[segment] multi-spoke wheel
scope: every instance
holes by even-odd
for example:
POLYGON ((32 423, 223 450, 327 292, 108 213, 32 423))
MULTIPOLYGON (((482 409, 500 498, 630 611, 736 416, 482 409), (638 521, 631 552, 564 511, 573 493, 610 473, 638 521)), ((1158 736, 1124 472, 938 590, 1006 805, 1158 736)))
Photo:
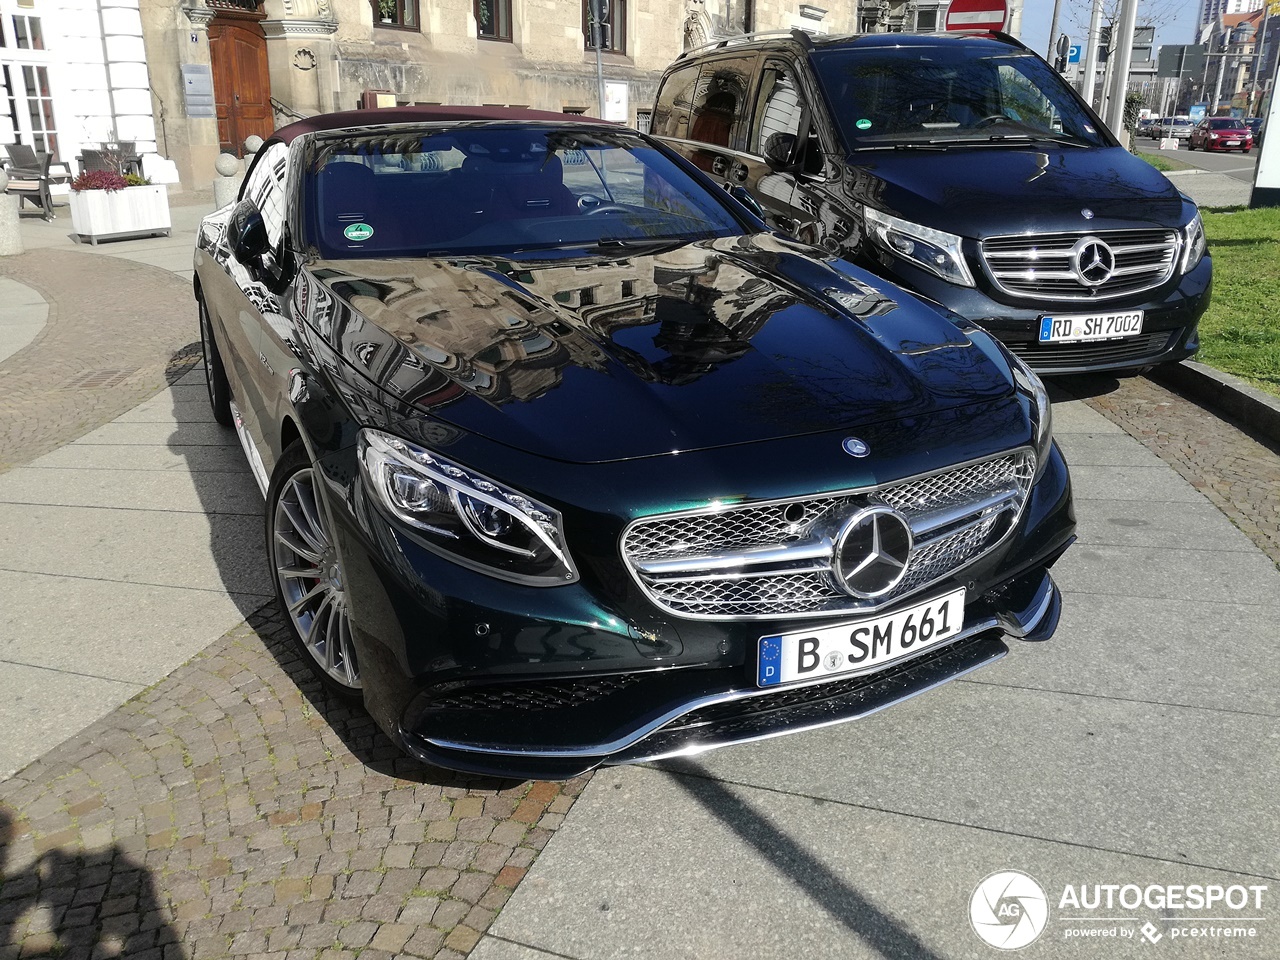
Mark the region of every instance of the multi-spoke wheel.
POLYGON ((215 420, 223 426, 233 426, 233 419, 230 403, 230 388, 225 369, 214 339, 207 309, 202 299, 198 301, 199 321, 203 363, 210 403, 215 420))
POLYGON ((267 529, 269 554, 275 573, 278 598, 289 619, 296 640, 315 673, 334 690, 349 696, 358 696, 361 686, 359 667, 352 636, 342 565, 335 549, 331 523, 318 488, 318 475, 299 441, 288 448, 279 462, 269 491, 267 529))

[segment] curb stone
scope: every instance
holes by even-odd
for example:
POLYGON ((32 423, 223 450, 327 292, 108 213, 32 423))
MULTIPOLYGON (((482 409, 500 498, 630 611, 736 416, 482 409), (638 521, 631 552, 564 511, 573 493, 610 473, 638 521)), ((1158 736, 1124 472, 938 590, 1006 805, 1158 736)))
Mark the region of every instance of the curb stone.
POLYGON ((1214 411, 1227 414, 1248 428, 1272 441, 1280 443, 1280 399, 1252 386, 1242 379, 1195 361, 1185 361, 1151 371, 1150 378, 1161 384, 1175 388, 1211 407, 1214 411))

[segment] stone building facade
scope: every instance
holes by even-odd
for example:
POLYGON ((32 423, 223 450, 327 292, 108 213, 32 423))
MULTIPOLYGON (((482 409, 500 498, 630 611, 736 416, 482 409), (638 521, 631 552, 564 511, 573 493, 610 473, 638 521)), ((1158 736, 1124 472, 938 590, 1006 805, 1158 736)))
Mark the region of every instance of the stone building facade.
MULTIPOLYGON (((183 184, 200 187, 215 179, 214 160, 221 151, 242 152, 246 136, 263 135, 292 118, 368 105, 436 103, 504 105, 599 115, 601 86, 606 92, 604 116, 646 129, 661 72, 683 49, 751 31, 804 29, 817 33, 928 31, 941 28, 947 0, 768 0, 605 0, 599 69, 590 39, 589 0, 0 0, 5 32, 0 57, 10 110, 8 124, 0 115, 0 142, 33 143, 71 162, 81 149, 103 140, 127 139, 173 160, 183 184), (39 44, 20 42, 32 15, 44 25, 39 44)), ((1016 31, 1022 2, 1014 0, 1011 29, 1016 31)))

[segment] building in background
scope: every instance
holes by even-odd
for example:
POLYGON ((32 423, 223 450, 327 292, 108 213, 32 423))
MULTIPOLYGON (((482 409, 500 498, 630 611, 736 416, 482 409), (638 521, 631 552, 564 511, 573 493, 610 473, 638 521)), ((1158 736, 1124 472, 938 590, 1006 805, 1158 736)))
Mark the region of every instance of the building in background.
MULTIPOLYGON (((244 141, 297 117, 365 106, 420 104, 500 105, 589 114, 600 112, 588 0, 0 0, 3 28, 0 55, 8 112, 0 117, 0 143, 27 143, 73 164, 80 151, 107 141, 134 141, 139 152, 171 158, 184 185, 204 186, 212 181, 218 152, 242 154, 244 141)), ((601 60, 607 94, 605 116, 647 130, 658 79, 666 66, 685 49, 742 33, 800 28, 816 33, 929 32, 940 28, 947 0, 842 0, 824 5, 796 0, 605 0, 601 60)), ((1012 0, 1010 32, 1018 34, 1022 0, 1012 0)))
POLYGON ((1213 23, 1224 15, 1246 13, 1262 9, 1265 4, 1265 0, 1202 0, 1199 18, 1197 22, 1195 42, 1202 42, 1202 33, 1205 26, 1213 23))

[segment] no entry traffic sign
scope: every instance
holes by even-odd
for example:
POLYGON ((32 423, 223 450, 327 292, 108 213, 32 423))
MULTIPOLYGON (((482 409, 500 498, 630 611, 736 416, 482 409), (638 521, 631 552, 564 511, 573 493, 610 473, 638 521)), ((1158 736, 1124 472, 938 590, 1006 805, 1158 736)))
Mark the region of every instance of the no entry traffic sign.
POLYGON ((1004 30, 1008 16, 1008 9, 1006 0, 951 0, 945 19, 945 29, 949 31, 958 30, 1004 30))

